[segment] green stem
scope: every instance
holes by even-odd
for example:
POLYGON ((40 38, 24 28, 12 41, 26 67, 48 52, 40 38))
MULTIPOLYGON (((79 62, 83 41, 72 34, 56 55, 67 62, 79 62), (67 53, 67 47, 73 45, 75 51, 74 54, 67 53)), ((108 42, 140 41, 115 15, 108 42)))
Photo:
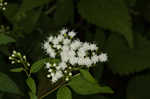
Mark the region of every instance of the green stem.
POLYGON ((51 13, 56 9, 56 5, 53 5, 49 10, 44 13, 47 15, 51 13))
POLYGON ((53 89, 47 92, 43 95, 38 98, 39 99, 43 99, 44 98, 59 88, 63 85, 64 85, 65 82, 63 81, 62 83, 57 86, 53 89))

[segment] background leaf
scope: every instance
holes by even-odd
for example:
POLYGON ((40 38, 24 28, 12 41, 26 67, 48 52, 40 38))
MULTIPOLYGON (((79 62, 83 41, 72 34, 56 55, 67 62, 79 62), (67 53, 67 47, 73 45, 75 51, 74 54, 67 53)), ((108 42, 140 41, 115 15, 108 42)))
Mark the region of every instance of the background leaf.
POLYGON ((73 18, 74 14, 74 9, 73 0, 58 0, 57 2, 55 15, 54 19, 55 17, 55 24, 59 26, 64 25, 69 22, 71 22, 72 24, 74 17, 73 18))
POLYGON ((150 81, 150 74, 146 74, 148 75, 143 75, 137 76, 130 80, 130 81, 128 85, 127 92, 127 99, 147 99, 145 98, 150 97, 149 91, 150 87, 149 85, 150 81))
POLYGON ((5 92, 17 94, 23 94, 21 92, 15 83, 15 82, 12 81, 8 76, 3 73, 0 72, 0 85, 3 85, 0 87, 0 91, 5 92))
POLYGON ((149 46, 150 43, 146 42, 148 41, 142 38, 143 37, 138 36, 136 42, 139 44, 135 45, 138 47, 136 49, 132 49, 128 48, 127 44, 125 43, 124 39, 121 39, 121 37, 117 35, 112 34, 109 39, 107 45, 107 50, 109 54, 109 66, 114 73, 118 73, 122 75, 124 74, 128 74, 136 72, 139 72, 145 70, 147 68, 149 68, 150 61, 149 60, 150 56, 149 51, 150 47, 149 46), (141 43, 138 43, 139 42, 141 43))
POLYGON ((39 18, 41 13, 41 9, 37 9, 35 10, 31 10, 24 12, 18 11, 16 15, 14 20, 15 20, 16 23, 14 25, 14 31, 19 32, 31 33, 36 26, 36 24, 39 18))
POLYGON ((125 4, 124 0, 91 0, 80 0, 79 4, 78 5, 79 12, 82 16, 82 17, 86 19, 90 22, 106 29, 110 29, 109 30, 121 33, 127 40, 130 46, 133 46, 133 38, 131 26, 131 18, 128 12, 128 9, 126 5, 125 4))
POLYGON ((0 34, 0 45, 5 45, 9 43, 14 43, 15 41, 16 40, 6 35, 2 34, 0 34))
POLYGON ((21 6, 21 10, 24 11, 30 10, 37 7, 42 6, 45 4, 47 4, 53 0, 37 0, 39 1, 35 0, 23 0, 23 2, 21 6))

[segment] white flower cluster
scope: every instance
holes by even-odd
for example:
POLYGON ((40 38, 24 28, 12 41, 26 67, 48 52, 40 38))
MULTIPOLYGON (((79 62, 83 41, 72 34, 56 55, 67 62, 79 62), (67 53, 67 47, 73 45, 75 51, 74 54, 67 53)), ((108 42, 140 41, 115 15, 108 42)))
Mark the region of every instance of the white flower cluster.
POLYGON ((6 10, 6 6, 9 4, 6 2, 0 1, 0 10, 1 8, 4 12, 6 10))
POLYGON ((57 36, 50 36, 45 43, 44 41, 43 48, 47 54, 48 54, 50 58, 57 59, 61 60, 60 61, 59 63, 46 63, 46 69, 47 67, 49 74, 46 76, 49 78, 51 78, 52 83, 53 83, 57 82, 60 78, 64 77, 67 82, 72 75, 72 72, 73 68, 79 68, 83 67, 84 68, 88 68, 92 66, 98 62, 106 62, 107 60, 107 55, 108 54, 104 53, 97 54, 98 50, 98 48, 96 45, 96 44, 86 42, 82 42, 79 40, 74 38, 76 35, 77 34, 73 31, 68 31, 67 29, 63 29, 59 32, 61 33, 57 36))

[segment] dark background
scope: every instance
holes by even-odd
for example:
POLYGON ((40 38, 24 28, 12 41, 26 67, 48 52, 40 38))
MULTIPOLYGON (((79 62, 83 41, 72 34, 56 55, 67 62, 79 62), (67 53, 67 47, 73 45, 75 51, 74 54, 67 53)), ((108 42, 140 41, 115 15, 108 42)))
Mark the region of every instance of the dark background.
MULTIPOLYGON (((12 73, 8 70, 16 66, 17 65, 11 65, 8 59, 8 57, 14 49, 15 50, 19 51, 27 56, 30 63, 32 63, 44 57, 43 52, 41 49, 41 44, 47 36, 57 34, 59 30, 65 27, 78 33, 77 36, 83 41, 88 41, 96 43, 104 52, 108 53, 109 59, 108 63, 102 64, 97 64, 97 66, 91 69, 91 74, 102 84, 108 85, 114 90, 115 94, 100 94, 84 96, 78 95, 73 92, 73 99, 148 99, 150 96, 150 69, 149 71, 150 65, 150 0, 6 0, 8 4, 5 11, 0 10, 0 26, 1 24, 0 33, 0 72, 7 74, 16 82, 19 87, 27 96, 22 97, 13 94, 0 92, 0 99, 28 99, 27 92, 28 89, 24 82, 26 78, 25 73, 12 73), (10 41, 6 41, 2 37, 2 35, 6 35, 15 40, 16 41, 8 44, 6 44, 10 41)), ((40 73, 32 76, 37 80, 36 81, 39 86, 43 86, 38 79, 40 73)), ((55 92, 44 99, 56 99, 56 92, 55 92)), ((0 84, 0 87, 4 85, 0 84)))

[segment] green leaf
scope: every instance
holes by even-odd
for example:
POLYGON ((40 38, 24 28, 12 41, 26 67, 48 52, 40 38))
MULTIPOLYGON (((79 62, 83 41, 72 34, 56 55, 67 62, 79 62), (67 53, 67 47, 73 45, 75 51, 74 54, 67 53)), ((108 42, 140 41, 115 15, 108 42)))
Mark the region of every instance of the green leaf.
POLYGON ((72 94, 69 88, 67 87, 63 87, 59 88, 59 89, 57 93, 57 99, 72 99, 72 94))
POLYGON ((58 60, 47 58, 43 58, 45 59, 42 59, 38 61, 35 62, 31 67, 31 73, 35 73, 42 69, 44 66, 46 62, 58 62, 58 60))
POLYGON ((150 42, 144 38, 140 36, 139 36, 135 38, 136 42, 136 47, 137 48, 133 49, 128 48, 128 47, 124 39, 122 39, 122 37, 118 35, 112 34, 108 40, 107 45, 107 49, 106 47, 109 57, 109 68, 115 73, 119 73, 120 75, 124 75, 136 72, 139 72, 144 70, 148 68, 150 68, 149 63, 150 65, 150 60, 149 62, 150 56, 150 52, 149 54, 150 46, 150 42))
POLYGON ((21 72, 25 69, 21 67, 19 68, 10 69, 11 72, 21 72))
POLYGON ((96 42, 100 48, 103 48, 105 40, 106 39, 104 31, 101 29, 97 29, 95 34, 94 37, 94 41, 96 41, 96 42))
POLYGON ((31 73, 35 73, 39 71, 41 69, 42 69, 45 63, 50 61, 50 58, 45 58, 43 59, 42 59, 38 61, 35 62, 31 67, 31 73))
POLYGON ((126 91, 127 95, 127 99, 147 99, 147 97, 150 97, 149 91, 150 89, 150 84, 149 86, 150 82, 150 74, 145 74, 147 75, 143 75, 137 76, 132 79, 131 78, 131 82, 130 80, 127 88, 127 93, 126 91))
POLYGON ((133 46, 133 38, 132 31, 131 26, 132 28, 131 19, 131 18, 128 12, 128 8, 126 6, 124 2, 124 0, 87 0, 80 0, 79 4, 78 5, 79 12, 83 18, 87 19, 90 23, 96 24, 96 25, 106 29, 108 29, 112 31, 121 33, 126 39, 131 47, 133 46))
POLYGON ((37 7, 44 6, 42 5, 47 4, 52 1, 54 0, 23 0, 23 2, 21 6, 21 11, 25 11, 30 10, 37 7))
POLYGON ((97 83, 97 82, 92 76, 89 72, 90 71, 82 69, 80 71, 82 77, 83 75, 83 78, 92 83, 97 83))
POLYGON ((41 9, 38 9, 34 10, 30 10, 25 12, 23 11, 18 11, 18 13, 16 15, 14 20, 16 21, 14 28, 14 30, 19 30, 16 32, 23 32, 28 33, 32 32, 34 28, 35 28, 37 24, 36 24, 41 14, 41 9))
POLYGON ((26 81, 26 82, 28 86, 32 92, 32 93, 36 94, 36 84, 34 80, 34 78, 33 80, 30 76, 26 81))
POLYGON ((30 99, 38 99, 36 95, 34 94, 35 93, 29 92, 30 99))
POLYGON ((8 10, 4 11, 4 15, 8 18, 7 19, 13 23, 14 21, 14 17, 18 11, 19 7, 20 6, 16 3, 9 3, 7 7, 7 9, 8 10))
POLYGON ((17 94, 22 94, 17 86, 14 81, 13 81, 5 74, 0 72, 0 91, 5 92, 17 94))
POLYGON ((73 6, 73 1, 71 0, 58 0, 57 2, 57 6, 55 16, 54 15, 56 25, 64 25, 69 22, 73 22, 74 15, 73 6))
POLYGON ((4 34, 0 34, 0 45, 6 45, 6 44, 15 42, 15 39, 12 38, 4 34))
POLYGON ((71 81, 70 81, 68 85, 77 93, 81 95, 88 95, 92 94, 105 93, 113 93, 113 91, 111 90, 112 89, 106 86, 101 86, 97 83, 94 83, 94 84, 85 79, 80 75, 76 75, 78 76, 73 77, 71 81))

